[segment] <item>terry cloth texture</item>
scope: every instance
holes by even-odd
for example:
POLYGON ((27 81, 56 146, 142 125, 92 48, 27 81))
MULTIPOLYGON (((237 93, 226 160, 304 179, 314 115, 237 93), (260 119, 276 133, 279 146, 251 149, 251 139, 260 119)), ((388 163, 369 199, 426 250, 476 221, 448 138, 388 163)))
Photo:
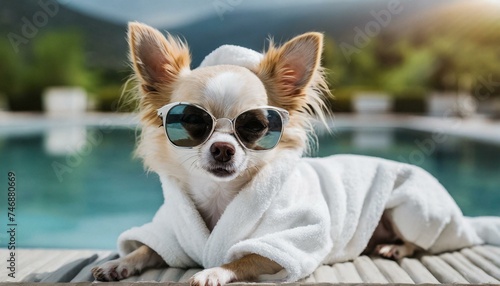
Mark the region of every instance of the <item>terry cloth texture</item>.
POLYGON ((404 239, 434 253, 480 244, 486 239, 493 244, 499 245, 500 218, 475 218, 476 223, 472 224, 465 218, 451 197, 436 179, 418 167, 382 159, 351 155, 342 155, 312 159, 298 159, 294 153, 276 160, 262 169, 252 182, 243 189, 228 206, 211 234, 189 196, 168 178, 161 178, 165 201, 150 223, 126 231, 119 238, 119 249, 122 256, 129 253, 143 243, 155 250, 171 267, 216 267, 251 253, 262 255, 278 263, 285 268, 287 274, 285 281, 295 281, 310 274, 321 264, 328 264, 350 260, 360 255, 366 246, 383 213, 387 209, 404 239))

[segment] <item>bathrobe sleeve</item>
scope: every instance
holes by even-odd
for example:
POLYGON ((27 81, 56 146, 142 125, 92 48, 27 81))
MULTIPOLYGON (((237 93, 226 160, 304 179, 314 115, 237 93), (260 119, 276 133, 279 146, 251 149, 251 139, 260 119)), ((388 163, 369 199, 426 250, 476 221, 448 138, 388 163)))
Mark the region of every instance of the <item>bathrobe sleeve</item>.
POLYGON ((287 272, 286 281, 290 282, 295 281, 312 273, 320 264, 332 246, 330 235, 330 221, 328 208, 321 194, 319 184, 315 174, 310 167, 303 165, 295 169, 281 190, 274 198, 270 206, 262 217, 261 221, 250 237, 237 243, 230 248, 226 257, 226 261, 232 261, 251 253, 258 254, 274 261, 282 266, 287 272), (309 177, 311 180, 304 180, 304 176, 309 177))
POLYGON ((461 211, 455 202, 438 180, 419 167, 400 163, 398 178, 395 183, 395 187, 385 207, 391 210, 392 221, 404 239, 413 243, 432 253, 437 253, 483 243, 470 224, 464 217, 461 211))
POLYGON ((191 267, 197 267, 198 265, 183 249, 179 243, 172 228, 172 224, 167 221, 171 216, 168 211, 167 205, 163 204, 157 212, 151 222, 141 226, 132 228, 122 233, 118 239, 118 248, 121 257, 133 251, 142 245, 147 245, 162 257, 167 264, 172 267, 186 268, 191 267))

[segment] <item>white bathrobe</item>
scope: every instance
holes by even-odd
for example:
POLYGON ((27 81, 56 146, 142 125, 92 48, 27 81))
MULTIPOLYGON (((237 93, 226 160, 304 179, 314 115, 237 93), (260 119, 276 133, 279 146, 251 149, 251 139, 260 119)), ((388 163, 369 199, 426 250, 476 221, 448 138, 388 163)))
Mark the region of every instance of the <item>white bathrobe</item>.
MULTIPOLYGON (((367 245, 384 211, 389 208, 394 222, 404 239, 434 253, 480 244, 485 242, 500 245, 500 218, 476 218, 472 224, 470 218, 464 218, 460 210, 447 192, 436 179, 418 167, 382 159, 351 155, 339 155, 326 158, 307 159, 290 152, 268 164, 258 173, 251 183, 244 187, 226 209, 211 233, 207 227, 189 196, 171 179, 165 177, 161 178, 165 201, 150 223, 125 231, 118 239, 119 252, 124 255, 144 244, 155 250, 171 267, 216 267, 252 253, 266 257, 280 264, 286 271, 285 281, 292 282, 311 274, 321 263, 328 264, 350 260, 360 255, 367 245)), ((222 46, 206 57, 201 66, 232 64, 254 69, 262 58, 262 54, 244 48, 232 46, 222 46)))
POLYGON ((418 167, 382 159, 351 155, 338 155, 325 158, 299 158, 295 155, 289 154, 264 167, 250 184, 243 189, 228 206, 212 232, 207 228, 190 197, 168 178, 161 178, 165 201, 156 214, 151 223, 128 230, 119 237, 119 247, 121 255, 129 253, 144 243, 154 250, 172 267, 216 267, 253 252, 273 260, 285 268, 286 274, 284 281, 293 282, 310 274, 320 265, 350 260, 360 255, 365 248, 385 209, 392 209, 392 218, 405 239, 431 252, 440 252, 483 243, 485 238, 490 243, 500 243, 500 220, 496 218, 480 219, 477 232, 463 215, 453 200, 437 180, 418 167))

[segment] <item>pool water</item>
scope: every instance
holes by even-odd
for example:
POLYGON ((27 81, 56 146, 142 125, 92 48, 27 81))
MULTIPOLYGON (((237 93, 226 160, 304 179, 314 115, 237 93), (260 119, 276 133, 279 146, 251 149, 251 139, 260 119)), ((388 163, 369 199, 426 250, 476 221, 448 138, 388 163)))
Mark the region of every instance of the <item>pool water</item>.
MULTIPOLYGON (((17 189, 16 215, 18 247, 39 247, 115 249, 117 236, 124 230, 150 221, 163 200, 157 174, 145 172, 140 161, 132 157, 136 133, 133 129, 122 128, 107 130, 96 128, 74 129, 11 134, 6 132, 0 133, 0 184, 7 187, 7 173, 12 170, 16 173, 17 189)), ((317 156, 345 153, 371 155, 420 165, 439 179, 455 199, 466 215, 500 215, 500 146, 452 136, 435 140, 431 133, 400 129, 339 129, 332 135, 320 136, 317 156)), ((7 196, 6 187, 0 193, 0 224, 5 226, 7 222, 7 196)), ((1 231, 0 239, 3 248, 8 235, 1 231)))
MULTIPOLYGON (((102 130, 98 129, 84 129, 82 130, 67 130, 67 136, 79 136, 83 133, 85 148, 78 146, 57 146, 50 146, 53 141, 51 132, 3 137, 0 142, 0 174, 5 177, 0 180, 3 186, 9 169, 15 172, 17 181, 17 201, 16 216, 18 225, 17 234, 17 242, 19 247, 50 247, 104 249, 113 249, 118 235, 127 228, 148 222, 163 201, 157 175, 145 173, 139 160, 133 159, 132 155, 135 144, 135 131, 131 129, 102 130)), ((6 205, 1 203, 1 218, 5 217, 6 205)), ((73 141, 55 134, 55 139, 73 141)), ((2 239, 6 234, 0 233, 2 239)))

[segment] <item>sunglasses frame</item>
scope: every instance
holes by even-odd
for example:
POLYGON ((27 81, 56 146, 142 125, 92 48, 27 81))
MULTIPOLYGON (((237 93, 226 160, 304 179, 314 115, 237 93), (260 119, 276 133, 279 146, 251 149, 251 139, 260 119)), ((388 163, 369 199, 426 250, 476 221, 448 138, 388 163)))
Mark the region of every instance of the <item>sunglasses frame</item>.
POLYGON ((270 106, 261 106, 244 110, 232 119, 228 118, 217 118, 214 116, 207 110, 199 105, 187 102, 175 102, 165 105, 157 110, 158 117, 162 120, 162 125, 159 127, 163 127, 166 136, 169 142, 175 147, 181 149, 192 149, 202 145, 206 143, 210 138, 213 134, 216 129, 217 123, 220 120, 229 120, 231 124, 232 133, 238 142, 244 149, 255 152, 263 152, 271 150, 275 148, 278 144, 282 137, 284 128, 289 120, 289 112, 286 110, 278 107, 270 106), (202 110, 207 113, 211 117, 213 122, 211 131, 205 140, 201 143, 195 146, 187 147, 179 146, 175 144, 169 137, 165 128, 167 116, 169 111, 174 107, 180 105, 188 105, 193 106, 202 110), (277 144, 271 148, 262 150, 257 150, 251 149, 245 146, 239 137, 236 131, 236 119, 241 115, 246 112, 258 109, 270 109, 276 111, 280 117, 282 121, 282 125, 280 135, 278 139, 277 144))

